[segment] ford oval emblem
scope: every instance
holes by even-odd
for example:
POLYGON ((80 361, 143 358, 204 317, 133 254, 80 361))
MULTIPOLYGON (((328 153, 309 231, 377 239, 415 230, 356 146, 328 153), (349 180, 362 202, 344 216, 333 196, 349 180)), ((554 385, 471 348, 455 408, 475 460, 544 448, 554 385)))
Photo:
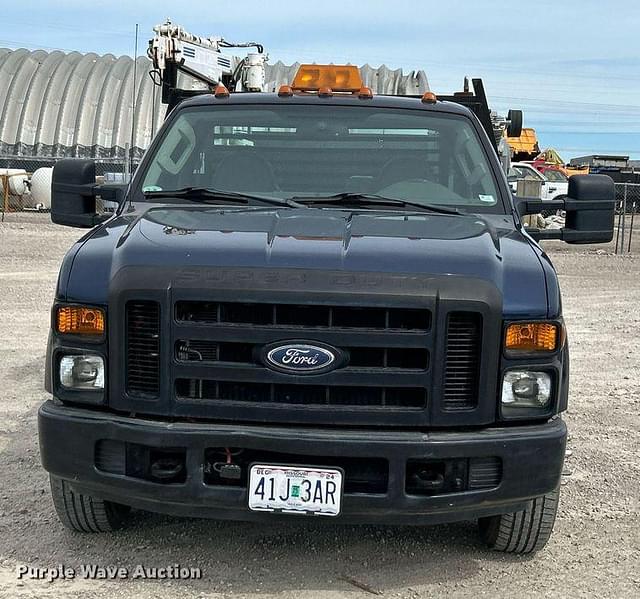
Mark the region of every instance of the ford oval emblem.
POLYGON ((272 369, 292 374, 317 374, 331 370, 337 367, 343 362, 344 354, 339 350, 325 344, 315 344, 299 342, 283 342, 267 346, 263 351, 263 362, 272 369))

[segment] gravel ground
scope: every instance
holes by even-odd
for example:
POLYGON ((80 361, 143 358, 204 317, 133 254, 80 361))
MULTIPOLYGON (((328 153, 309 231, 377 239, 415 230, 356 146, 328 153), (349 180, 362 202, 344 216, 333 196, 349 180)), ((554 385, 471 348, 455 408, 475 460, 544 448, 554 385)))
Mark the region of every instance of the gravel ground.
POLYGON ((640 467, 638 461, 640 422, 640 369, 637 346, 640 335, 640 246, 632 257, 612 256, 610 246, 570 246, 554 243, 547 246, 560 275, 572 352, 572 380, 570 409, 566 417, 571 431, 570 449, 556 530, 546 550, 533 557, 521 558, 489 553, 479 546, 473 522, 426 528, 363 527, 232 523, 172 518, 138 512, 127 529, 111 535, 78 535, 65 530, 54 515, 47 478, 39 463, 36 427, 36 409, 47 396, 41 384, 50 306, 61 256, 81 232, 50 225, 45 215, 11 214, 0 227, 0 377, 3 396, 0 405, 0 591, 2 597, 228 597, 367 597, 373 595, 410 598, 448 595, 458 597, 640 597, 640 467), (173 564, 202 568, 202 580, 100 581, 77 579, 68 581, 16 580, 16 566, 23 564, 40 567, 75 566, 88 563, 133 568, 138 564, 157 568, 173 564))

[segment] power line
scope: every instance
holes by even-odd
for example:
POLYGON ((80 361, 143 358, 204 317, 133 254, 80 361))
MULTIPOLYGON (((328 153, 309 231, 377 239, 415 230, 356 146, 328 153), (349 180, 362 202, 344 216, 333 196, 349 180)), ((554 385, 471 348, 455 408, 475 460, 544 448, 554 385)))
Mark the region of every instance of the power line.
MULTIPOLYGON (((530 68, 528 64, 508 66, 502 65, 495 62, 477 61, 470 61, 465 59, 464 63, 458 62, 437 61, 428 59, 420 61, 420 66, 409 67, 405 65, 405 68, 414 69, 425 69, 430 66, 446 68, 449 72, 453 68, 457 72, 464 70, 467 73, 477 68, 482 71, 482 75, 486 78, 486 73, 517 73, 523 76, 538 75, 547 79, 551 76, 562 77, 568 77, 576 79, 611 82, 612 80, 637 83, 637 78, 630 75, 629 77, 612 75, 608 73, 596 74, 575 73, 568 65, 566 69, 560 68, 556 70, 537 71, 530 68)), ((286 55, 297 56, 296 60, 301 61, 301 55, 327 60, 329 55, 336 59, 353 62, 357 54, 346 56, 312 49, 296 48, 298 49, 269 46, 270 52, 279 52, 286 55)), ((367 58, 363 59, 368 62, 372 59, 384 62, 389 62, 389 55, 384 56, 380 54, 367 52, 367 58)), ((554 81, 553 86, 563 86, 562 81, 554 81)))
POLYGON ((30 42, 12 40, 8 40, 0 39, 0 44, 6 45, 11 47, 9 49, 13 50, 23 48, 33 51, 37 50, 58 51, 62 51, 71 53, 79 51, 76 49, 72 49, 60 47, 54 47, 46 46, 38 44, 33 44, 30 42))
MULTIPOLYGON (((53 22, 48 20, 38 21, 24 21, 12 19, 10 20, 3 20, 3 27, 8 28, 15 26, 19 28, 28 28, 32 30, 48 29, 56 31, 79 31, 95 37, 95 32, 91 31, 85 26, 75 26, 68 23, 53 22)), ((116 36, 131 39, 131 32, 125 29, 111 30, 106 30, 100 27, 100 35, 108 35, 112 37, 116 36)))
POLYGON ((563 104, 587 106, 597 108, 611 108, 615 109, 619 108, 633 110, 640 110, 640 105, 601 103, 586 102, 574 100, 560 100, 522 97, 510 96, 504 96, 492 95, 491 98, 495 100, 520 101, 524 101, 533 103, 556 104, 563 104))

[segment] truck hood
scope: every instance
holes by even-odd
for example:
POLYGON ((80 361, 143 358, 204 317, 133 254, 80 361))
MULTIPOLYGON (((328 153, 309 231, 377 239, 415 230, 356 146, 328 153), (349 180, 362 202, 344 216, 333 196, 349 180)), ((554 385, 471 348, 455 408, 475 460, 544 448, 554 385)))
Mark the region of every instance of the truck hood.
POLYGON ((318 209, 223 209, 204 206, 152 207, 143 212, 115 217, 83 238, 67 258, 73 262, 62 269, 58 291, 59 299, 102 304, 109 295, 109 283, 121 269, 132 266, 151 268, 217 267, 311 269, 338 271, 403 273, 483 279, 493 284, 503 297, 503 314, 513 316, 545 317, 547 313, 546 279, 540 254, 515 227, 509 215, 468 216, 318 209))

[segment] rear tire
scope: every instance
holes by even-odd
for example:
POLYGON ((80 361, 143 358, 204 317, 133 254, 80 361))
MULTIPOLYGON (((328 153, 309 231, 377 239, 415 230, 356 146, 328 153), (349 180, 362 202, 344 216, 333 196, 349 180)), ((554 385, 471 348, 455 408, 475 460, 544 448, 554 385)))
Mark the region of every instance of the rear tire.
POLYGON ((50 480, 51 489, 54 506, 59 519, 66 527, 73 531, 90 533, 109 532, 116 530, 122 526, 130 510, 128 506, 106 501, 89 495, 74 492, 67 481, 51 475, 50 480))
POLYGON ((543 548, 550 538, 556 517, 559 500, 559 488, 550 493, 530 501, 526 508, 521 511, 483 518, 479 518, 479 529, 482 540, 493 550, 507 553, 526 554, 535 552, 543 548))

